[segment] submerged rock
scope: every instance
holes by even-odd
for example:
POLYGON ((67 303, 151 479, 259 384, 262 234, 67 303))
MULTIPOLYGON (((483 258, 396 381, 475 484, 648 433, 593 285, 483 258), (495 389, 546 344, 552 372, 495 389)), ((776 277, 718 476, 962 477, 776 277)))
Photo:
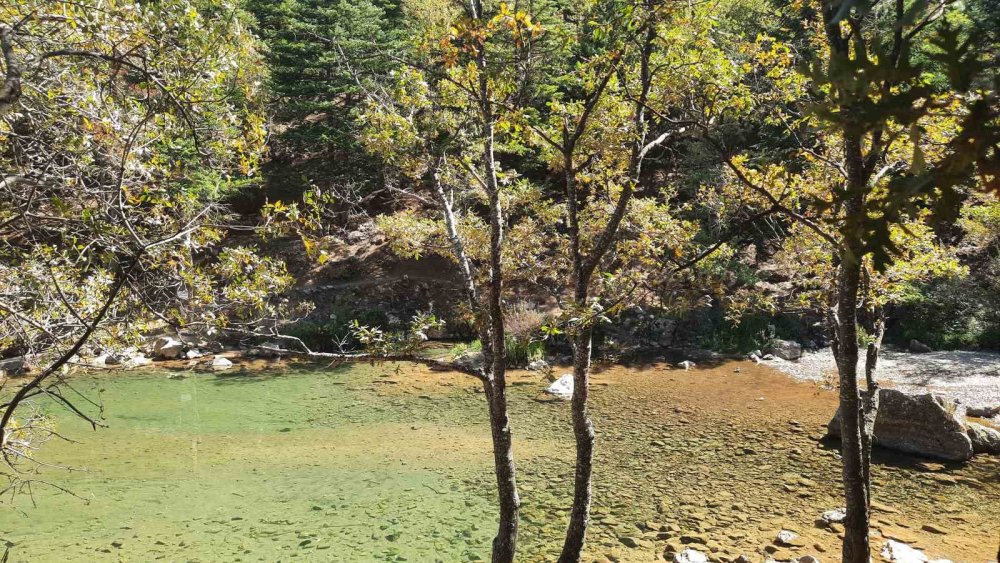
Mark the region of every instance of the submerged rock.
POLYGON ((904 543, 890 539, 885 543, 881 552, 881 556, 888 561, 898 563, 951 563, 951 560, 942 559, 930 560, 923 551, 914 548, 904 543))
POLYGON ((233 367, 233 363, 228 359, 224 357, 220 356, 216 356, 212 361, 211 365, 212 369, 217 370, 224 370, 233 367))
MULTIPOLYGON (((956 403, 933 394, 911 396, 894 389, 881 389, 879 397, 880 404, 874 428, 875 441, 879 446, 909 453, 952 461, 968 461, 974 453, 971 441, 966 430, 964 412, 956 403)), ((828 424, 828 435, 835 437, 840 437, 840 410, 828 424)))
POLYGON ((697 550, 691 548, 687 548, 680 552, 675 554, 673 558, 673 563, 708 563, 709 559, 705 554, 697 550))
POLYGON ((571 399, 573 394, 574 384, 573 375, 570 373, 566 373, 561 376, 554 382, 550 386, 546 388, 544 392, 561 399, 571 399))
POLYGON ((967 425, 967 433, 975 453, 982 453, 994 455, 1000 455, 1000 431, 977 423, 968 422, 967 425))
POLYGON ((795 547, 805 545, 798 534, 789 530, 780 530, 777 534, 774 541, 775 545, 790 547, 795 547))
POLYGON ((846 508, 839 508, 837 509, 829 510, 821 514, 821 518, 827 525, 843 523, 846 518, 846 508))

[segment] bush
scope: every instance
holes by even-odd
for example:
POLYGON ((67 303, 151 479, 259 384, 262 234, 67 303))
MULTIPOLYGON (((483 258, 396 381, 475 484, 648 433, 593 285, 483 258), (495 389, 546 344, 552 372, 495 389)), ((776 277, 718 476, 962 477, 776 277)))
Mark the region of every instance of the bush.
MULTIPOLYGON (((544 342, 536 340, 526 340, 508 335, 506 339, 506 356, 508 367, 523 367, 532 361, 545 358, 546 351, 544 342)), ((452 357, 456 358, 466 354, 474 354, 482 351, 482 343, 477 339, 469 343, 460 343, 452 347, 450 352, 452 357)))
POLYGON ((1000 294, 969 279, 942 279, 925 285, 912 288, 892 316, 899 320, 888 330, 887 340, 904 345, 912 339, 916 339, 936 349, 979 348, 1000 348, 1000 294))
POLYGON ((681 341, 676 344, 706 349, 724 353, 737 353, 744 354, 757 349, 764 349, 775 339, 802 341, 808 339, 807 331, 801 319, 792 316, 755 313, 744 314, 737 323, 727 319, 720 308, 712 308, 693 312, 679 319, 676 333, 681 341))
POLYGON ((345 341, 352 345, 356 345, 352 338, 351 327, 351 320, 356 319, 362 324, 368 326, 386 326, 389 322, 388 316, 384 313, 379 311, 364 311, 354 312, 345 310, 329 315, 327 319, 303 319, 281 328, 285 334, 299 338, 314 351, 325 352, 340 352, 338 343, 345 341))

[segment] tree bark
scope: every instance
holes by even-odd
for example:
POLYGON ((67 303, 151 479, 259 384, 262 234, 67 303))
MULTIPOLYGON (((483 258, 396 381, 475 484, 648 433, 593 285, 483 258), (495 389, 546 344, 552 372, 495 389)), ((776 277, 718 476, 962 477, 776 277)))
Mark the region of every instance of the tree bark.
POLYGON ((861 264, 851 256, 841 264, 838 282, 837 315, 837 346, 836 357, 840 382, 839 396, 842 449, 842 467, 846 512, 842 559, 843 563, 867 563, 870 559, 869 530, 869 488, 866 476, 861 403, 857 379, 857 365, 859 354, 857 330, 857 298, 861 264))
MULTIPOLYGON (((506 391, 506 353, 503 296, 502 249, 504 235, 503 212, 500 199, 500 188, 497 176, 498 165, 495 156, 495 116, 489 83, 486 50, 482 45, 475 59, 479 71, 478 100, 482 129, 483 151, 483 179, 489 206, 490 241, 489 252, 489 273, 487 301, 489 328, 484 341, 484 361, 489 372, 485 383, 493 442, 495 470, 500 508, 497 534, 493 540, 492 563, 512 563, 516 551, 520 502, 516 482, 516 468, 514 460, 506 391)), ((482 0, 469 0, 468 8, 470 17, 475 20, 483 20, 482 0)))
MULTIPOLYGON (((586 110, 571 137, 565 128, 563 132, 563 161, 573 272, 574 306, 584 319, 574 336, 574 384, 572 400, 572 417, 576 448, 573 505, 562 552, 559 559, 560 563, 580 562, 588 528, 592 495, 593 454, 595 445, 595 430, 588 413, 589 383, 592 351, 593 319, 589 318, 590 285, 593 275, 608 251, 612 248, 641 175, 642 161, 649 148, 646 144, 646 125, 645 108, 651 86, 650 60, 656 35, 653 23, 647 21, 640 61, 640 92, 635 104, 633 123, 637 137, 630 155, 630 171, 635 175, 624 186, 614 210, 588 256, 581 249, 576 176, 573 159, 577 141, 583 134, 592 106, 586 110)), ((606 79, 595 93, 589 104, 595 104, 603 96, 607 83, 606 79)), ((645 6, 652 14, 652 3, 646 2, 645 6)))
POLYGON ((865 211, 865 196, 867 185, 860 133, 845 127, 844 134, 845 167, 848 173, 844 203, 844 218, 843 239, 838 258, 840 262, 837 284, 836 344, 835 355, 839 376, 839 398, 841 417, 842 467, 846 512, 842 557, 843 563, 868 563, 870 559, 870 466, 871 430, 865 422, 867 412, 859 391, 857 367, 859 358, 858 325, 858 299, 862 273, 863 239, 862 219, 865 211))
POLYGON ((592 470, 595 433, 588 412, 589 380, 592 345, 592 325, 588 324, 574 336, 574 386, 572 400, 572 417, 576 448, 576 458, 573 502, 569 525, 561 554, 559 559, 560 563, 576 562, 580 560, 588 529, 592 492, 592 470))
POLYGON ((489 406, 490 420, 494 451, 494 459, 500 509, 499 516, 498 531, 492 543, 492 563, 511 563, 514 559, 518 534, 518 522, 520 502, 516 482, 516 469, 513 456, 512 437, 508 412, 505 385, 497 385, 497 380, 484 383, 489 406))
POLYGON ((7 25, 0 24, 0 55, 6 68, 6 74, 0 82, 0 116, 5 113, 18 102, 21 95, 21 68, 15 59, 13 44, 14 29, 7 25))

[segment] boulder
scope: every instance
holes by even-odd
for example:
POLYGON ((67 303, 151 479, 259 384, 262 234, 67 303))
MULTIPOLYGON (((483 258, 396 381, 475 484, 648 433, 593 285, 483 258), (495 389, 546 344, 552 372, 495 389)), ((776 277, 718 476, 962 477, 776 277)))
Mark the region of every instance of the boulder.
POLYGON ((482 352, 466 352, 454 359, 454 363, 466 369, 481 370, 484 363, 484 357, 482 352))
POLYGON ((669 347, 673 344, 676 327, 676 320, 662 317, 656 317, 650 324, 650 337, 661 347, 669 347))
POLYGON ((178 359, 183 355, 184 349, 184 344, 180 341, 174 338, 167 336, 158 337, 153 343, 152 348, 152 355, 154 358, 167 360, 178 359))
POLYGON ((908 350, 912 353, 928 353, 933 351, 933 349, 927 345, 915 339, 911 339, 908 346, 908 350))
POLYGON ((112 353, 104 356, 103 355, 104 361, 103 363, 109 366, 120 366, 129 364, 129 358, 126 354, 122 353, 112 353))
MULTIPOLYGON (((908 395, 895 389, 881 389, 879 397, 880 405, 874 428, 875 443, 886 448, 951 461, 968 461, 974 452, 965 424, 965 411, 956 403, 932 394, 908 395)), ((840 415, 839 410, 827 427, 829 436, 840 437, 840 415)))
POLYGON ((800 547, 804 545, 804 542, 798 534, 792 531, 783 529, 778 532, 773 542, 775 545, 789 547, 800 547))
POLYGON ((677 367, 687 370, 689 370, 697 365, 693 362, 688 360, 684 360, 684 361, 677 363, 677 367))
POLYGON ((267 341, 257 347, 253 352, 255 356, 263 358, 279 358, 283 357, 285 350, 279 342, 271 341, 267 341))
POLYGON ((904 543, 889 539, 885 543, 881 551, 882 557, 887 561, 899 563, 925 563, 929 560, 923 552, 904 543))
POLYGON ((802 356, 803 350, 802 346, 797 342, 785 340, 774 340, 767 349, 766 352, 784 360, 792 361, 797 360, 802 356))
POLYGON ((967 434, 972 444, 973 451, 976 453, 981 453, 993 455, 1000 455, 1000 430, 976 423, 967 422, 967 434))
POLYGON ((7 375, 22 375, 31 369, 28 361, 25 356, 18 356, 8 359, 0 360, 0 372, 7 375))
POLYGON ((217 370, 223 370, 228 369, 233 367, 233 363, 228 359, 224 357, 220 356, 215 356, 212 361, 211 365, 212 369, 217 370))
POLYGON ((573 374, 567 373, 561 376, 543 391, 546 393, 552 395, 558 398, 568 400, 572 398, 574 386, 573 374))
POLYGON ((1000 406, 995 406, 991 407, 967 407, 965 416, 977 418, 992 418, 1000 414, 1000 406))

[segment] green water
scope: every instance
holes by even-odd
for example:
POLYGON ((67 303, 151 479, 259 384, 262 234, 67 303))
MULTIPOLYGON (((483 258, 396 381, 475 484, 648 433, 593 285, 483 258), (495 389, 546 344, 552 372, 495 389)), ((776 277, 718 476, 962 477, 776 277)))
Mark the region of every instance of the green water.
POLYGON ((171 561, 383 560, 450 561, 473 559, 486 553, 492 529, 492 511, 485 495, 461 494, 464 476, 488 470, 485 436, 475 398, 451 400, 452 408, 419 397, 379 398, 367 389, 354 388, 379 377, 373 368, 361 366, 347 370, 278 371, 259 376, 199 374, 180 380, 149 372, 75 381, 76 389, 103 402, 107 427, 93 433, 88 426, 56 410, 60 432, 83 443, 48 442, 41 458, 80 471, 48 468, 28 477, 51 482, 78 495, 79 499, 38 483, 14 499, 22 515, 5 508, 0 513, 0 534, 11 546, 12 561, 141 561, 159 559, 171 561))
MULTIPOLYGON (((348 367, 270 368, 262 372, 189 373, 185 379, 170 379, 166 372, 133 372, 73 379, 75 388, 104 405, 105 428, 96 431, 62 410, 53 410, 61 434, 83 443, 48 442, 38 458, 64 466, 25 476, 69 490, 75 497, 39 482, 0 506, 0 538, 10 545, 11 561, 486 561, 495 527, 494 481, 485 403, 476 382, 458 375, 429 373, 419 367, 354 365, 348 367)), ((682 537, 698 536, 715 561, 728 561, 742 553, 763 561, 778 529, 794 529, 807 540, 795 555, 819 555, 821 560, 839 560, 837 532, 815 524, 820 512, 842 505, 837 450, 817 439, 835 406, 835 396, 744 363, 737 373, 732 364, 686 372, 659 366, 608 369, 596 375, 609 383, 592 388, 592 413, 598 434, 595 465, 593 517, 585 560, 651 561, 682 537)), ((1000 462, 985 457, 963 466, 928 465, 915 458, 879 453, 874 471, 877 527, 887 534, 901 534, 933 556, 980 563, 992 556, 1000 512, 1000 462), (945 534, 922 531, 930 523, 945 534)), ((552 561, 559 554, 570 502, 574 455, 568 404, 535 401, 543 382, 522 374, 509 391, 522 504, 519 561, 552 561)))

